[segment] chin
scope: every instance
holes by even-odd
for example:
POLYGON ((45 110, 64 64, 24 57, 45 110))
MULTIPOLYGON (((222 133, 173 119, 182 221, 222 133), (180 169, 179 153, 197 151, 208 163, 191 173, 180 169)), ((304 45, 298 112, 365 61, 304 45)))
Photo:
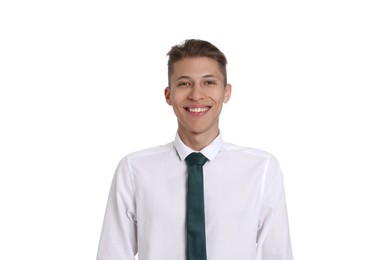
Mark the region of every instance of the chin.
POLYGON ((189 132, 192 134, 201 134, 205 132, 205 130, 201 129, 189 129, 189 132))

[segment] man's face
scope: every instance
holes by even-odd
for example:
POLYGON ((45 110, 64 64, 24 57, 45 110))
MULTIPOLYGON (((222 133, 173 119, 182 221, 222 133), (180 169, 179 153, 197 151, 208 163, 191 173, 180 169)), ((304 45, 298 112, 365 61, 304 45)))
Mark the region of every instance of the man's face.
POLYGON ((231 84, 224 85, 224 78, 219 68, 218 62, 210 58, 204 57, 193 57, 189 58, 185 58, 174 63, 174 71, 170 79, 170 87, 165 88, 165 95, 167 103, 172 106, 175 114, 178 120, 179 134, 183 135, 206 134, 207 137, 215 137, 218 133, 219 116, 222 109, 223 104, 229 100, 231 91, 231 84))

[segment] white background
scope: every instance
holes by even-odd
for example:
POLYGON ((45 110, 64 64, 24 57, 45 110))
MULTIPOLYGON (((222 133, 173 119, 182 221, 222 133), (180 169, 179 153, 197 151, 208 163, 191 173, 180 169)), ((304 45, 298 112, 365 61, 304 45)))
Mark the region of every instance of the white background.
POLYGON ((221 127, 225 141, 271 151, 279 160, 284 174, 294 254, 296 260, 390 259, 389 245, 390 151, 390 101, 390 11, 388 1, 331 0, 325 1, 234 1, 101 1, 73 0, 67 1, 4 1, 0 2, 0 221, 0 259, 64 259, 95 259, 110 182, 117 164, 127 153, 173 140, 176 129, 175 115, 163 99, 163 89, 167 85, 166 54, 170 47, 189 37, 208 40, 220 48, 228 58, 228 80, 233 86, 232 98, 225 107, 221 119, 221 127))

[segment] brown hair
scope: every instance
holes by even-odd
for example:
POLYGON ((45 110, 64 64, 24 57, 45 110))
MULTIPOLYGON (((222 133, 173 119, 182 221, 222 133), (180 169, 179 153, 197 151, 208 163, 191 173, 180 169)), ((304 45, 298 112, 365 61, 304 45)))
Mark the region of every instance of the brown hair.
POLYGON ((197 57, 207 57, 216 60, 218 63, 221 71, 224 77, 224 87, 227 83, 227 75, 226 68, 227 60, 225 56, 217 47, 210 43, 206 41, 195 39, 187 39, 182 43, 178 45, 173 46, 167 54, 169 56, 168 63, 168 83, 170 86, 170 79, 173 73, 174 67, 174 63, 184 58, 197 57))

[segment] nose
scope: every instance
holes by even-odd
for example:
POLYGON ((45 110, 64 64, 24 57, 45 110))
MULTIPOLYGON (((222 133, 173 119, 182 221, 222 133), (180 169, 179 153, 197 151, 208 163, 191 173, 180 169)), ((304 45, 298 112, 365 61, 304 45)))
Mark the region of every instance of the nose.
POLYGON ((204 98, 204 95, 202 87, 201 88, 200 84, 195 84, 191 89, 190 94, 189 92, 188 98, 191 100, 196 101, 200 100, 204 98))

